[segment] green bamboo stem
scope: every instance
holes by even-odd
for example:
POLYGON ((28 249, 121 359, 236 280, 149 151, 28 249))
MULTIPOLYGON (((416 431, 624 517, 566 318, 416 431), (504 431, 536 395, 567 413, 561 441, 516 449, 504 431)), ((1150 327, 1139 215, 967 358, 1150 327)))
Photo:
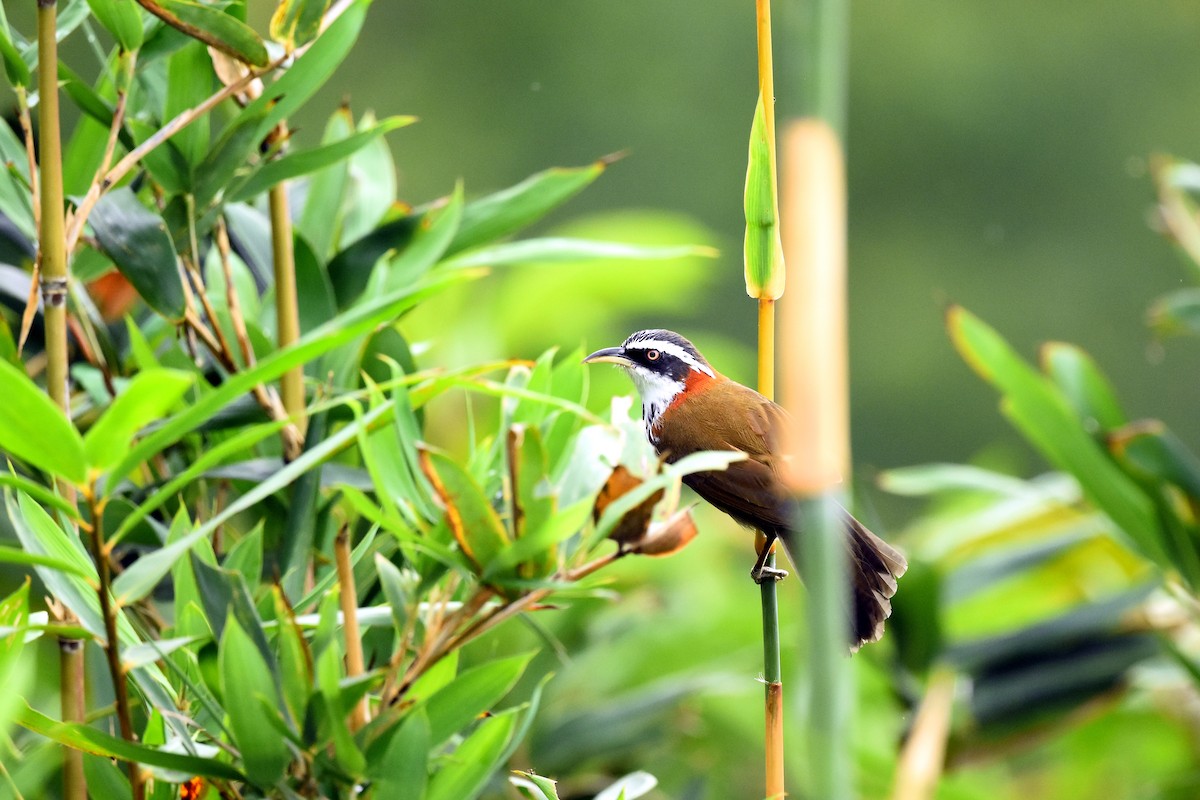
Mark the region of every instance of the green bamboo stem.
MULTIPOLYGON (((65 242, 61 136, 57 69, 58 65, 56 32, 57 8, 55 0, 38 0, 37 20, 39 61, 38 80, 40 99, 38 108, 40 165, 36 182, 39 198, 39 278, 43 302, 44 337, 47 362, 47 390, 52 400, 70 417, 69 371, 66 314, 68 281, 67 254, 65 242)), ((61 713, 64 722, 83 722, 85 718, 83 643, 79 639, 59 637, 60 661, 61 713)), ((87 793, 81 750, 63 747, 63 795, 71 800, 83 800, 87 793)), ((58 490, 73 502, 75 488, 62 481, 58 490)), ((73 613, 66 611, 64 622, 69 625, 77 622, 73 613)))
MULTIPOLYGON (((760 582, 760 598, 763 630, 765 694, 764 701, 764 761, 766 796, 770 798, 783 797, 785 793, 784 725, 783 692, 777 583, 774 579, 760 582)), ((774 396, 774 355, 775 351, 774 314, 775 304, 772 299, 761 298, 758 307, 758 380, 760 393, 769 398, 774 396)), ((775 567, 776 556, 773 551, 767 558, 765 565, 768 569, 775 567)), ((760 534, 756 538, 756 545, 760 548, 765 545, 765 537, 760 534)))
POLYGON ((799 26, 791 31, 788 70, 796 113, 782 131, 783 157, 782 235, 791 291, 784 301, 781 336, 789 348, 782 388, 795 422, 790 481, 800 500, 798 522, 804 522, 799 552, 808 577, 809 661, 807 739, 809 795, 827 800, 848 800, 855 795, 850 726, 854 711, 853 662, 847 662, 849 588, 842 514, 846 499, 842 481, 850 476, 847 345, 846 340, 846 229, 845 171, 840 132, 844 126, 848 4, 843 0, 810 0, 789 5, 799 26))

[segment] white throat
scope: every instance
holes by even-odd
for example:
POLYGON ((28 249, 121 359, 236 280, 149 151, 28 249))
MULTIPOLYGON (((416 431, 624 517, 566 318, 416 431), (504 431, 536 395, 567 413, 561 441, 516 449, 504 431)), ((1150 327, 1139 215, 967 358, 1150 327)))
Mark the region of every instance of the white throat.
POLYGON ((672 380, 665 376, 634 365, 628 369, 631 378, 638 390, 641 397, 643 414, 647 435, 651 443, 656 443, 654 428, 659 418, 678 394, 684 390, 685 382, 672 380))

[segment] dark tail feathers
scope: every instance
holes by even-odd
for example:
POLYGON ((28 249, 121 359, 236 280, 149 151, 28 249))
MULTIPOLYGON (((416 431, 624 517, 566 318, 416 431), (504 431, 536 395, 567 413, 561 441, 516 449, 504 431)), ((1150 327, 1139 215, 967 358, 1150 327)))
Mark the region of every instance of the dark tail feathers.
POLYGON ((891 614, 891 598, 897 590, 897 581, 907 569, 907 561, 901 553, 867 529, 847 512, 845 517, 851 557, 849 567, 852 578, 853 603, 852 614, 852 635, 851 652, 855 651, 864 644, 878 640, 883 634, 884 622, 891 614))

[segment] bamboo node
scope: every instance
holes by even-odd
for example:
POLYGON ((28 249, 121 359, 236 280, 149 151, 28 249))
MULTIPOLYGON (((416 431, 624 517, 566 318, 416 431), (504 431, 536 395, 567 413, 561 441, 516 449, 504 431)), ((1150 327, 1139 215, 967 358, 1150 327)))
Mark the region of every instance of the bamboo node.
POLYGON ((52 306, 56 307, 65 305, 68 288, 68 281, 66 277, 47 277, 43 274, 40 278, 41 292, 44 304, 48 306, 52 306))

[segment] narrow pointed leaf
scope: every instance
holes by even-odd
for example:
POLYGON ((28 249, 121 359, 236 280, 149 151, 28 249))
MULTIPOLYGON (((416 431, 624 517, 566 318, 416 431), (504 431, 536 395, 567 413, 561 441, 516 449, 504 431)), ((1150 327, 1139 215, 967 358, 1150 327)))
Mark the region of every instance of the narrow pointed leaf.
POLYGON ((488 662, 462 672, 451 682, 431 696, 424 706, 430 724, 430 742, 436 747, 464 728, 485 712, 489 712, 512 688, 520 678, 532 657, 531 653, 488 662))
POLYGON ((517 264, 563 264, 632 259, 639 260, 667 260, 690 256, 715 257, 718 252, 711 247, 691 245, 665 246, 636 245, 624 243, 565 238, 538 238, 497 244, 462 253, 445 262, 446 267, 495 266, 507 266, 517 264))
POLYGON ((453 759, 440 768, 432 777, 426 796, 427 800, 473 800, 482 792, 494 770, 499 766, 498 762, 509 742, 517 723, 517 714, 507 713, 486 719, 455 751, 453 759))
POLYGON ((1092 358, 1078 347, 1060 342, 1053 342, 1045 345, 1042 350, 1043 368, 1063 393, 1090 432, 1100 432, 1112 430, 1126 423, 1126 418, 1111 386, 1092 358))
POLYGON ((136 0, 87 0, 87 4, 98 21, 108 30, 123 51, 132 51, 138 49, 143 41, 143 21, 136 0))
POLYGON ((220 51, 251 65, 261 67, 266 65, 269 59, 265 45, 254 30, 233 16, 209 5, 187 0, 138 0, 145 9, 176 29, 220 51))
POLYGON ((485 497, 480 487, 462 467, 443 454, 421 450, 421 467, 445 506, 447 521, 463 553, 481 570, 495 558, 510 542, 498 516, 485 497))
POLYGON ((325 9, 329 4, 329 0, 281 0, 270 20, 270 35, 272 39, 283 44, 289 51, 310 41, 317 36, 325 9))
POLYGON ((271 786, 282 778, 291 758, 286 742, 268 721, 265 709, 278 708, 279 700, 270 673, 256 645, 231 614, 225 625, 219 653, 222 691, 234 741, 239 750, 248 779, 260 786, 271 786))

